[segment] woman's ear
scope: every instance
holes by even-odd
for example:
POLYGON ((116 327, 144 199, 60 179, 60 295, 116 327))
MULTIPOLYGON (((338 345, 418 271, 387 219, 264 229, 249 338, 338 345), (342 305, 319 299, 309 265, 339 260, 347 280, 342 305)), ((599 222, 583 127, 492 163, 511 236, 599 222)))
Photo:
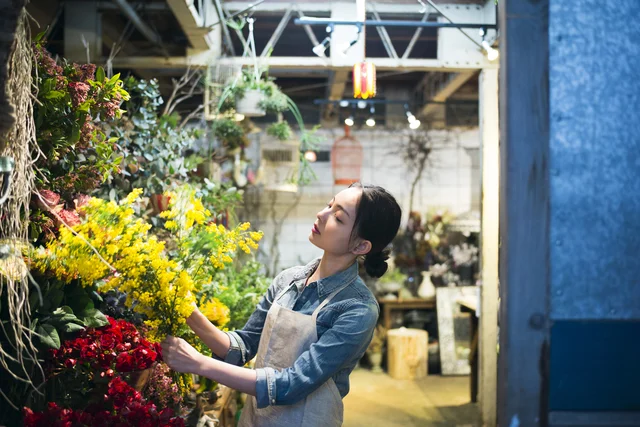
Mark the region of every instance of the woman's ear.
POLYGON ((371 251, 372 245, 370 241, 366 240, 360 240, 357 245, 353 248, 351 252, 356 255, 365 255, 371 251))

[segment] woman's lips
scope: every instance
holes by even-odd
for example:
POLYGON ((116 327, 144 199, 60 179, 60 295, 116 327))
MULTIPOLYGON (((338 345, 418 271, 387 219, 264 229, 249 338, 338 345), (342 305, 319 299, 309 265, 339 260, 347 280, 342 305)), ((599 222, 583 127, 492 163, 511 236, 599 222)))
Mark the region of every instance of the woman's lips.
POLYGON ((312 232, 316 234, 320 235, 319 229, 318 228, 316 224, 314 224, 312 228, 312 232))

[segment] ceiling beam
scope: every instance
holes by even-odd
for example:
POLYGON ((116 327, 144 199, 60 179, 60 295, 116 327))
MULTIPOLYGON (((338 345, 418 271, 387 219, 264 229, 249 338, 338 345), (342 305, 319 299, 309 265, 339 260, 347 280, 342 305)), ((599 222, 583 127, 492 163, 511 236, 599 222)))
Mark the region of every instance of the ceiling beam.
MULTIPOLYGON (((199 14, 195 7, 193 1, 185 0, 167 0, 168 5, 179 23, 193 49, 198 50, 206 50, 213 47, 213 41, 210 35, 211 30, 205 27, 205 17, 199 14)), ((215 7, 211 0, 204 0, 207 3, 206 8, 211 8, 213 11, 215 7)))
MULTIPOLYGON (((446 81, 429 96, 425 97, 425 101, 429 101, 444 102, 464 85, 469 80, 476 74, 476 71, 468 70, 457 73, 446 81)), ((428 103, 423 106, 417 115, 424 117, 428 116, 435 112, 438 108, 442 108, 441 104, 428 103)))
MULTIPOLYGON (((253 65, 253 59, 246 57, 227 57, 219 58, 207 52, 194 52, 190 56, 170 57, 122 57, 114 59, 114 67, 123 68, 143 68, 152 69, 188 67, 205 67, 215 64, 231 66, 248 66, 253 65)), ((487 62, 477 62, 443 61, 436 59, 418 59, 366 58, 375 65, 378 70, 451 72, 472 71, 498 68, 498 64, 494 64, 487 62)), ((313 57, 271 57, 260 59, 259 64, 271 68, 296 69, 301 70, 334 69, 329 58, 313 57)))
MULTIPOLYGON (((422 14, 423 7, 418 2, 406 4, 390 3, 377 3, 375 7, 377 11, 381 13, 422 14)), ((332 9, 332 2, 296 2, 296 7, 304 13, 330 13, 332 9)), ((256 8, 256 12, 265 13, 269 13, 282 12, 286 10, 291 6, 291 2, 285 2, 272 1, 263 3, 256 8)), ((225 8, 230 11, 238 11, 247 7, 253 1, 226 1, 225 8)), ((344 1, 341 3, 354 3, 352 2, 344 1)))
MULTIPOLYGON (((349 79, 349 69, 340 68, 333 70, 329 79, 328 98, 330 100, 340 100, 343 98, 346 85, 349 79)), ((324 117, 326 121, 332 116, 336 106, 331 102, 324 107, 324 117)))

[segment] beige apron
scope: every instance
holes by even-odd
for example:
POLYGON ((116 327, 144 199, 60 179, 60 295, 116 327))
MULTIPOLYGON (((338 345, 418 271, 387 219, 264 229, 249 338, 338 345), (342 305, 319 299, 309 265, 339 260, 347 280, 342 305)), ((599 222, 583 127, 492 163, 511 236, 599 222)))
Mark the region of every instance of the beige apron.
MULTIPOLYGON (((260 341, 255 366, 257 368, 270 367, 276 370, 281 370, 292 367, 297 358, 318 340, 316 325, 317 315, 339 292, 348 286, 351 282, 331 293, 316 309, 311 316, 282 307, 276 302, 286 290, 276 297, 267 315, 260 341)), ((269 406, 261 409, 257 408, 255 396, 248 396, 237 427, 295 427, 299 426, 310 427, 340 427, 343 421, 343 405, 342 398, 332 378, 326 382, 304 399, 292 405, 269 406)))

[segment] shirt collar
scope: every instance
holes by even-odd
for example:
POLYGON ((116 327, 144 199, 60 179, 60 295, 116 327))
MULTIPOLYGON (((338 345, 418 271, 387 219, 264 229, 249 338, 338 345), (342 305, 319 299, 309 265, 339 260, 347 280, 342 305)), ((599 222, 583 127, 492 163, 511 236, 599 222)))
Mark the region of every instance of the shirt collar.
MULTIPOLYGON (((322 297, 331 293, 343 285, 352 282, 358 275, 358 263, 356 261, 346 269, 342 271, 325 278, 318 280, 317 284, 319 297, 322 297)), ((296 282, 296 287, 300 293, 303 289, 305 284, 305 280, 316 270, 320 262, 320 258, 317 258, 306 265, 294 275, 294 279, 296 282)))

